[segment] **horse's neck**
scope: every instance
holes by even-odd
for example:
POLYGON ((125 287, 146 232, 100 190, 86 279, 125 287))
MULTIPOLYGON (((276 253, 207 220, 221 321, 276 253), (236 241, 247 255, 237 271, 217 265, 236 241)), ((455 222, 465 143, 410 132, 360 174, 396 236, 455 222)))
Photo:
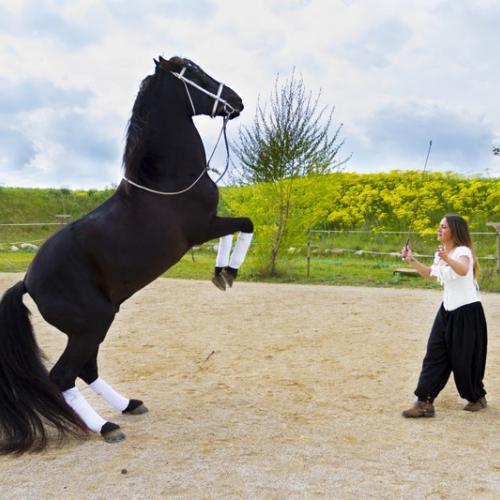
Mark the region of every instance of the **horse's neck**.
POLYGON ((191 119, 184 119, 169 123, 167 119, 161 126, 156 128, 154 135, 148 142, 148 148, 143 151, 143 155, 136 166, 134 176, 135 180, 161 190, 169 190, 177 188, 171 183, 179 178, 179 182, 184 183, 189 179, 200 174, 207 164, 202 140, 194 124, 191 119))
POLYGON ((147 90, 151 92, 158 92, 152 100, 143 102, 146 110, 141 113, 148 120, 143 126, 140 138, 135 149, 132 142, 131 162, 126 165, 126 173, 135 181, 156 189, 169 191, 175 189, 176 180, 185 184, 186 180, 201 173, 205 167, 206 161, 203 143, 191 117, 187 115, 187 111, 184 91, 173 78, 162 87, 159 82, 152 81, 152 85, 147 90))
POLYGON ((165 131, 165 136, 160 140, 158 157, 161 157, 167 170, 165 173, 170 175, 174 174, 178 176, 185 175, 191 175, 199 173, 205 166, 206 161, 204 147, 201 137, 192 120, 190 119, 184 121, 171 124, 165 131))

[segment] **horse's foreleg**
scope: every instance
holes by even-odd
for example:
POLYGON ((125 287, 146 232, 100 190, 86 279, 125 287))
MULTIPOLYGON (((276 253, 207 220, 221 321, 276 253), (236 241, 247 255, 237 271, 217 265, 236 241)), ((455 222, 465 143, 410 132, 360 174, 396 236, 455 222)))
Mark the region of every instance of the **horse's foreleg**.
POLYGON ((229 264, 232 245, 233 238, 233 234, 229 234, 219 238, 216 261, 214 271, 211 282, 221 291, 225 291, 227 283, 223 276, 222 272, 229 264))
POLYGON ((226 289, 226 284, 231 287, 245 258, 251 243, 253 236, 253 224, 249 218, 222 218, 216 217, 211 228, 212 231, 221 233, 218 248, 217 258, 212 281, 216 287, 223 291, 226 289), (235 247, 231 254, 231 249, 233 237, 233 233, 239 231, 235 247), (231 232, 226 234, 226 230, 231 232))
POLYGON ((249 233, 253 233, 254 229, 253 223, 249 218, 243 217, 234 218, 228 217, 213 217, 204 241, 208 241, 238 232, 249 233))
POLYGON ((231 255, 228 267, 235 269, 239 269, 245 259, 247 253, 251 243, 253 237, 253 233, 240 232, 237 239, 236 244, 231 255))
POLYGON ((216 268, 220 268, 221 269, 229 265, 231 251, 233 239, 233 234, 231 234, 220 237, 217 250, 216 264, 216 268))

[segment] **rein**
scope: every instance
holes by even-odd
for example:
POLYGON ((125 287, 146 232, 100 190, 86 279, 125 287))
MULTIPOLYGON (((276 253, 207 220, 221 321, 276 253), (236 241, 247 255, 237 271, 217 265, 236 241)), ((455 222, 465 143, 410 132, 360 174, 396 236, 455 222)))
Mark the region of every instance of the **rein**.
POLYGON ((168 196, 183 194, 193 188, 205 174, 210 170, 219 173, 216 169, 210 167, 210 162, 218 146, 220 139, 223 133, 226 150, 226 164, 222 173, 214 183, 218 183, 224 176, 228 170, 229 162, 229 148, 226 131, 227 122, 233 112, 238 111, 223 98, 220 98, 223 90, 224 84, 220 82, 217 94, 208 91, 194 82, 185 77, 184 73, 187 67, 183 67, 180 73, 170 72, 183 82, 189 100, 193 111, 193 116, 197 113, 187 85, 189 85, 206 94, 214 99, 214 103, 210 117, 214 118, 217 106, 219 102, 223 103, 226 114, 223 118, 223 123, 213 150, 205 167, 193 183, 184 189, 178 191, 170 192, 155 190, 139 184, 131 180, 124 176, 122 178, 128 183, 133 186, 151 193, 168 196))

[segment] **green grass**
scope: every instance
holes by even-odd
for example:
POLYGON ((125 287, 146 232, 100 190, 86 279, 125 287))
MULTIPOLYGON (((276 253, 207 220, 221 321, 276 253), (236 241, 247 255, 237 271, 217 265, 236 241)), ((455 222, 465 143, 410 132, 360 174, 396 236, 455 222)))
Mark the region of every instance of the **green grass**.
POLYGON ((33 253, 25 252, 0 252, 0 272, 24 272, 27 268, 31 261, 33 257, 33 253))
MULTIPOLYGON (((277 277, 262 277, 257 271, 255 259, 250 254, 239 273, 238 279, 244 281, 284 283, 390 287, 440 289, 440 286, 433 281, 423 279, 417 276, 405 276, 393 274, 394 269, 408 266, 395 257, 340 255, 329 257, 316 257, 311 259, 309 278, 307 274, 307 262, 304 256, 296 256, 280 260, 277 277)), ((164 276, 172 278, 209 280, 212 274, 216 253, 207 251, 197 251, 185 255, 177 265, 167 271, 164 276)), ((8 252, 0 252, 0 272, 22 272, 26 270, 34 254, 26 252, 8 252)), ((500 273, 496 272, 493 266, 487 267, 483 265, 480 277, 480 286, 483 291, 500 292, 500 273)))

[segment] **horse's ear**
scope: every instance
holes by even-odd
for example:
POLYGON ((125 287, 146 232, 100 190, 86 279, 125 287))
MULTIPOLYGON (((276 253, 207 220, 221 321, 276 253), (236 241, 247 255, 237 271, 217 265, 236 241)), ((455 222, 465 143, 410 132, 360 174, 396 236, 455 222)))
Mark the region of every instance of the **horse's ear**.
POLYGON ((173 69, 172 65, 169 61, 165 59, 161 56, 159 56, 159 60, 158 63, 155 59, 156 66, 161 68, 167 71, 172 71, 173 69))
POLYGON ((159 63, 159 61, 154 58, 154 60, 153 58, 156 67, 158 67, 159 63))

